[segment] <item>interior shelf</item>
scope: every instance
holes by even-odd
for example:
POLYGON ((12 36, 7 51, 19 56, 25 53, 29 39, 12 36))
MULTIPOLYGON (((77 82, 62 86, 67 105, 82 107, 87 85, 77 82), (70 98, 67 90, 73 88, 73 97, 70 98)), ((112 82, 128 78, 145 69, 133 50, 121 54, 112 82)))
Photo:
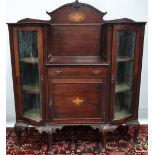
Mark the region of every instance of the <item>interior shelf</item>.
POLYGON ((32 108, 27 110, 26 110, 23 115, 23 117, 34 120, 38 122, 40 122, 42 120, 40 112, 40 109, 38 108, 32 108))
POLYGON ((130 57, 118 57, 117 60, 117 62, 127 62, 135 60, 134 59, 130 57))
POLYGON ((33 63, 31 64, 38 63, 38 57, 26 57, 21 59, 20 60, 20 61, 26 63, 31 63, 29 64, 33 63))
POLYGON ((53 56, 50 60, 49 58, 47 65, 94 65, 92 64, 97 65, 108 65, 108 64, 102 57, 96 56, 53 56))
POLYGON ((125 83, 119 83, 121 84, 116 84, 115 91, 117 93, 123 92, 127 91, 131 89, 129 85, 125 83))
POLYGON ((119 110, 121 111, 116 111, 115 114, 114 119, 117 120, 125 118, 131 115, 131 113, 130 115, 127 111, 123 110, 119 110))
POLYGON ((22 90, 29 94, 39 94, 40 93, 40 89, 38 84, 37 83, 35 84, 30 84, 24 85, 22 86, 22 90))

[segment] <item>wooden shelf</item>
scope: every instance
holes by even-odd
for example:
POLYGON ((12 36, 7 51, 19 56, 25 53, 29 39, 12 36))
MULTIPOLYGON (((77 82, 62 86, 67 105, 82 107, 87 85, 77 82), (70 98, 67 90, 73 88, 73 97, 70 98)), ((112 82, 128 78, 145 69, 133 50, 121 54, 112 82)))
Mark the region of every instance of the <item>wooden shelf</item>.
POLYGON ((131 114, 124 110, 119 110, 121 111, 116 111, 114 117, 115 120, 123 119, 131 115, 131 114))
POLYGON ((40 109, 38 108, 32 108, 27 110, 26 110, 23 115, 23 117, 36 121, 36 122, 40 122, 42 120, 40 112, 40 109))
POLYGON ((51 26, 100 26, 104 23, 62 23, 60 24, 51 24, 51 26))
POLYGON ((124 91, 128 91, 132 88, 130 86, 125 83, 120 83, 122 84, 116 84, 115 91, 117 93, 126 92, 124 91))
POLYGON ((135 60, 134 59, 130 57, 118 57, 117 60, 117 62, 127 62, 135 60))
POLYGON ((94 56, 53 56, 49 61, 48 59, 48 63, 45 65, 109 65, 102 57, 94 56))
POLYGON ((24 85, 22 86, 22 90, 29 94, 39 94, 40 93, 40 89, 38 84, 27 84, 29 85, 24 85))
POLYGON ((32 64, 36 63, 34 64, 38 63, 38 57, 27 57, 20 59, 20 61, 26 63, 31 63, 29 64, 33 63, 32 64))

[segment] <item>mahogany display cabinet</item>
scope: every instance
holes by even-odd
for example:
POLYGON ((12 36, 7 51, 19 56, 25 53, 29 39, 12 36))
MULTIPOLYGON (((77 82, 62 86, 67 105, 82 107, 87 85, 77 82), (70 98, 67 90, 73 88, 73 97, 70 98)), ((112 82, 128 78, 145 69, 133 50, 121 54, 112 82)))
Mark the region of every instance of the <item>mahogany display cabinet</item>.
POLYGON ((76 2, 67 4, 51 12, 46 12, 52 20, 40 20, 27 18, 14 23, 8 23, 10 38, 11 57, 16 113, 16 122, 15 129, 19 139, 21 131, 27 126, 31 125, 48 132, 50 143, 52 140, 52 135, 56 128, 60 128, 64 126, 77 125, 89 125, 95 128, 99 128, 102 134, 103 148, 103 153, 105 149, 106 137, 107 132, 115 130, 120 125, 124 125, 134 129, 135 133, 134 139, 136 140, 139 128, 138 117, 139 96, 141 73, 143 45, 145 22, 137 22, 126 18, 108 21, 103 19, 104 13, 90 5, 74 1, 76 2))

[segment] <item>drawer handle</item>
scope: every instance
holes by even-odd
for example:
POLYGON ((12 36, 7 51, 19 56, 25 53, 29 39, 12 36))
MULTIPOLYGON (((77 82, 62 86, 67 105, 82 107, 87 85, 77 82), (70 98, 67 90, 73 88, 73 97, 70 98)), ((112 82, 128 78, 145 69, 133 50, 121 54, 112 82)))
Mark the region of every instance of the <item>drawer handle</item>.
POLYGON ((49 60, 52 56, 52 54, 49 54, 48 57, 49 60))
POLYGON ((93 75, 97 76, 101 73, 100 72, 99 70, 95 70, 91 72, 93 73, 93 75))
POLYGON ((116 76, 112 75, 111 82, 111 84, 115 84, 115 77, 116 76))
POLYGON ((62 75, 63 71, 59 70, 58 70, 54 72, 56 73, 54 74, 58 75, 62 75))

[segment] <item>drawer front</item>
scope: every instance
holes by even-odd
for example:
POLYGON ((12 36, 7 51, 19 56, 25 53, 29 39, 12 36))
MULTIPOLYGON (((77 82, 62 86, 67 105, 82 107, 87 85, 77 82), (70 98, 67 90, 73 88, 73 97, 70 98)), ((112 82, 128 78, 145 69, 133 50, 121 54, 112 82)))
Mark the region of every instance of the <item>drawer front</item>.
POLYGON ((54 68, 49 68, 48 70, 48 74, 49 78, 89 78, 87 77, 95 78, 99 78, 103 77, 106 73, 106 68, 100 67, 56 67, 54 68))
POLYGON ((103 118, 102 113, 105 102, 105 85, 102 83, 96 83, 76 84, 78 83, 72 84, 74 83, 66 84, 60 84, 56 83, 52 84, 51 82, 50 87, 50 95, 53 105, 53 120, 60 119, 73 119, 71 120, 78 119, 91 119, 95 118, 97 119, 102 117, 103 120, 103 118))

